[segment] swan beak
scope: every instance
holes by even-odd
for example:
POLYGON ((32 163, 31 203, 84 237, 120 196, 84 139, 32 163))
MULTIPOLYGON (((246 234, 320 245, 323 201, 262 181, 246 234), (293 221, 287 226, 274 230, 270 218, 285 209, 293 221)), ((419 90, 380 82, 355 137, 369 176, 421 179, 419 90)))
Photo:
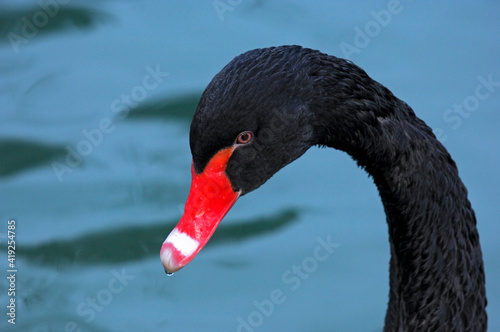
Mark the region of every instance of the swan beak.
POLYGON ((192 181, 190 191, 185 206, 184 214, 177 225, 168 236, 162 246, 160 254, 161 260, 166 273, 170 274, 179 270, 190 262, 206 244, 223 218, 240 196, 240 192, 235 192, 225 172, 227 162, 235 148, 231 147, 222 150, 215 154, 209 162, 202 173, 197 175, 192 164, 192 181))

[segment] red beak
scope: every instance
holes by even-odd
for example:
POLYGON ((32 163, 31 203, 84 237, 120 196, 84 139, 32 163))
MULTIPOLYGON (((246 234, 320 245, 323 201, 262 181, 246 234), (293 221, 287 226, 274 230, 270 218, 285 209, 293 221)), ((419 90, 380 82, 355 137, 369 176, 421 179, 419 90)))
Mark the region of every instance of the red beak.
POLYGON ((235 147, 231 147, 222 150, 215 154, 209 162, 202 173, 196 174, 192 165, 192 181, 189 195, 186 202, 183 216, 177 225, 163 243, 160 255, 162 263, 167 273, 172 273, 179 270, 190 262, 209 240, 222 219, 234 204, 240 195, 240 192, 235 192, 225 172, 228 161, 235 147))

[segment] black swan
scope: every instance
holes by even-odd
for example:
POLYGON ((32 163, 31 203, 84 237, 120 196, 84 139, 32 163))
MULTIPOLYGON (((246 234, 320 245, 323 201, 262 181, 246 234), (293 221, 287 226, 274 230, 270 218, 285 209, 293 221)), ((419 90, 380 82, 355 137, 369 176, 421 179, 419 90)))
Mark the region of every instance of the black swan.
POLYGON ((190 130, 190 145, 193 158, 192 169, 192 182, 183 217, 164 242, 160 255, 165 271, 170 274, 188 264, 206 243, 223 217, 239 197, 256 189, 283 167, 298 158, 314 145, 332 147, 346 152, 371 175, 379 191, 387 217, 391 252, 390 267, 390 290, 388 308, 385 320, 385 331, 485 331, 487 327, 485 280, 482 256, 475 216, 455 163, 431 130, 406 103, 397 98, 386 88, 372 79, 360 68, 349 61, 299 46, 283 46, 251 50, 236 57, 217 74, 204 91, 193 118, 190 130))

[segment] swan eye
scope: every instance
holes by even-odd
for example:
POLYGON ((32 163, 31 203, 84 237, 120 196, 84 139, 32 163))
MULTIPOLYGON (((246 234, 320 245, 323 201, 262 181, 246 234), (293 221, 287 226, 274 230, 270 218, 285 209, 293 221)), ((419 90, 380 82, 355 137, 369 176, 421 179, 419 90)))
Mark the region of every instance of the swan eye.
POLYGON ((237 144, 246 144, 252 141, 253 137, 253 133, 249 131, 245 131, 241 133, 240 133, 237 138, 236 141, 237 144))

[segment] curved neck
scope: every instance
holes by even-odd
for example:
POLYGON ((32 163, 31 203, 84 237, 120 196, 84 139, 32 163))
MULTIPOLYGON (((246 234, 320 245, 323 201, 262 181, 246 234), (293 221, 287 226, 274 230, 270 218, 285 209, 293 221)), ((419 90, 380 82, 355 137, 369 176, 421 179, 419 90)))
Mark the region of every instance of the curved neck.
POLYGON ((324 100, 314 108, 318 122, 316 128, 320 138, 318 143, 345 151, 349 154, 372 176, 380 194, 387 217, 391 249, 390 278, 391 288, 389 306, 386 318, 386 330, 437 330, 444 326, 451 330, 485 331, 486 327, 486 302, 482 256, 474 212, 467 197, 467 191, 459 177, 457 167, 447 151, 424 122, 417 118, 409 106, 392 95, 387 89, 371 79, 363 72, 356 72, 355 80, 363 82, 356 84, 367 86, 368 93, 352 91, 346 95, 342 84, 333 84, 331 94, 336 96, 337 100, 334 104, 324 100))

